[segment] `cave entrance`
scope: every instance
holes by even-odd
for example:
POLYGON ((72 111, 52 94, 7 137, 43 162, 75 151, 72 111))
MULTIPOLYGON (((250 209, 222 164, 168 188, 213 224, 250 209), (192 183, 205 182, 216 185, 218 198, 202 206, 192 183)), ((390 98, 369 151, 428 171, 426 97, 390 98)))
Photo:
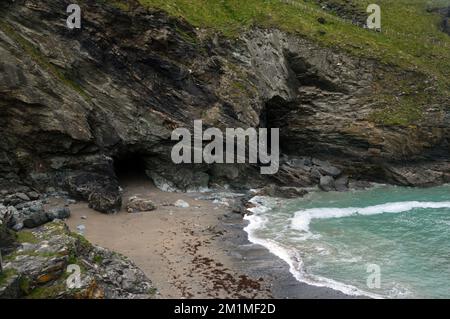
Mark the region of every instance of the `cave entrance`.
POLYGON ((145 180, 149 179, 146 174, 146 165, 145 160, 143 155, 139 153, 127 153, 113 158, 114 162, 114 168, 115 172, 120 184, 126 184, 130 181, 145 180))
POLYGON ((287 117, 294 108, 295 110, 295 105, 292 101, 287 101, 283 98, 279 96, 275 96, 268 100, 265 104, 261 112, 260 117, 260 127, 264 127, 268 129, 268 134, 269 150, 271 146, 270 144, 271 138, 271 128, 280 128, 280 141, 279 139, 280 147, 280 152, 284 152, 290 147, 288 142, 286 146, 285 139, 288 137, 289 129, 287 126, 287 117))

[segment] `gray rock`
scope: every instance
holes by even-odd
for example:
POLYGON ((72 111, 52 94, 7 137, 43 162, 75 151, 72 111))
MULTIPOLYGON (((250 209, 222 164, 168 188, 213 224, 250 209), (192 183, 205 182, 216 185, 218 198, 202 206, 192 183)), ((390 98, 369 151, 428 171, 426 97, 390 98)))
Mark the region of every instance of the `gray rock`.
POLYGON ((147 212, 152 211, 156 209, 156 206, 153 201, 147 199, 143 199, 135 196, 130 198, 128 203, 127 204, 126 208, 128 213, 147 212))
POLYGON ((40 202, 34 202, 30 204, 27 208, 30 212, 39 212, 43 210, 43 204, 40 202))
POLYGON ((32 192, 28 192, 28 197, 33 200, 36 200, 40 198, 40 194, 34 191, 30 191, 32 192))
POLYGON ((322 176, 322 175, 318 169, 318 168, 315 167, 311 169, 311 174, 312 178, 318 181, 319 181, 322 176))
POLYGON ((179 199, 181 200, 177 200, 174 204, 175 207, 182 208, 188 208, 190 207, 189 203, 186 202, 186 201, 179 199))
POLYGON ((336 190, 335 187, 335 182, 333 177, 329 176, 322 176, 320 179, 320 183, 319 185, 320 189, 327 192, 336 190))
POLYGON ((170 163, 161 163, 156 170, 148 170, 147 175, 151 177, 155 185, 160 189, 164 191, 173 192, 181 191, 182 192, 196 192, 208 189, 210 177, 207 173, 194 168, 178 167, 174 164, 170 163))
POLYGON ((13 273, 3 279, 0 285, 0 299, 16 299, 20 298, 21 294, 20 289, 20 276, 17 274, 13 273))
POLYGON ((17 232, 18 231, 22 230, 24 228, 24 224, 21 222, 17 222, 19 223, 15 223, 12 227, 13 230, 17 232))
POLYGON ((55 188, 50 186, 51 187, 47 187, 46 192, 52 194, 50 193, 55 193, 56 191, 56 189, 55 188))
POLYGON ((83 235, 84 235, 84 233, 86 229, 85 225, 81 224, 82 225, 79 225, 76 227, 78 234, 83 235))
POLYGON ((97 246, 92 245, 88 242, 70 233, 66 225, 60 221, 55 221, 34 229, 30 232, 37 241, 32 244, 25 244, 19 247, 15 247, 5 265, 5 270, 9 275, 0 281, 0 298, 24 298, 37 287, 46 287, 51 294, 46 298, 66 298, 70 299, 77 298, 121 299, 152 298, 154 289, 151 282, 140 269, 129 260, 121 255, 97 246), (70 262, 84 267, 81 276, 81 287, 71 290, 66 283, 66 272, 70 262), (19 279, 28 284, 20 290, 19 279), (69 259, 66 255, 60 252, 70 252, 73 258, 69 259), (20 249, 20 254, 14 253, 20 249))
POLYGON ((16 193, 15 196, 20 199, 24 201, 30 201, 30 199, 26 194, 22 193, 16 193))
POLYGON ((349 190, 349 180, 348 176, 341 176, 335 180, 335 186, 336 190, 340 192, 344 192, 349 190))
POLYGON ((34 213, 28 216, 27 215, 23 221, 23 223, 24 227, 29 228, 34 228, 40 226, 49 222, 50 220, 46 212, 42 211, 40 212, 34 213))
POLYGON ((62 220, 70 217, 70 209, 66 207, 62 207, 64 208, 54 208, 50 210, 46 213, 49 220, 52 221, 56 219, 60 219, 62 220))
POLYGON ((305 189, 293 187, 281 187, 274 184, 270 185, 265 187, 258 192, 259 197, 260 196, 266 196, 284 198, 299 198, 304 196, 309 193, 305 189))
POLYGON ((335 177, 339 176, 342 172, 341 170, 333 166, 328 162, 326 161, 322 161, 317 159, 313 159, 313 164, 317 166, 317 168, 322 175, 327 175, 335 177))
POLYGON ((93 209, 106 214, 110 214, 117 213, 120 209, 122 205, 122 200, 120 192, 116 189, 111 190, 105 189, 101 189, 95 191, 90 194, 88 199, 89 207, 93 209))
POLYGON ((16 240, 16 236, 14 232, 9 229, 6 224, 0 224, 0 250, 5 251, 13 246, 16 240))

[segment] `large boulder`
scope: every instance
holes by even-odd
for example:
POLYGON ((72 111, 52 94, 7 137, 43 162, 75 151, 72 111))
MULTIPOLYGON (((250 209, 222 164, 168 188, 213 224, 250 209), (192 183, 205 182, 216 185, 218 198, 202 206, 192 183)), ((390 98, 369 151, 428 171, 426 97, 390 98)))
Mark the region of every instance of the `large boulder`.
POLYGON ((335 185, 335 181, 333 177, 329 176, 323 176, 320 178, 320 182, 319 186, 321 190, 328 192, 336 190, 335 185))
POLYGON ((106 214, 111 214, 116 213, 121 210, 122 202, 122 195, 119 189, 109 186, 104 188, 93 191, 88 197, 89 207, 93 209, 106 214))
POLYGON ((156 206, 153 201, 147 199, 143 199, 136 196, 132 196, 129 200, 126 208, 128 213, 147 212, 152 211, 156 209, 156 206))
POLYGON ((100 212, 108 214, 116 213, 121 209, 122 203, 122 196, 121 189, 115 176, 113 171, 106 170, 104 174, 88 172, 78 172, 67 177, 66 182, 66 186, 71 196, 88 201, 89 207, 100 212))
POLYGON ((45 211, 40 211, 27 216, 24 218, 23 223, 24 227, 29 228, 34 228, 42 225, 45 224, 50 221, 50 220, 45 211))
POLYGON ((64 220, 70 217, 70 209, 67 207, 61 207, 59 208, 53 208, 47 211, 46 214, 49 220, 52 221, 56 219, 64 220))
POLYGON ((344 192, 349 190, 349 180, 348 176, 344 176, 346 175, 340 177, 335 180, 335 186, 336 190, 340 192, 344 192))

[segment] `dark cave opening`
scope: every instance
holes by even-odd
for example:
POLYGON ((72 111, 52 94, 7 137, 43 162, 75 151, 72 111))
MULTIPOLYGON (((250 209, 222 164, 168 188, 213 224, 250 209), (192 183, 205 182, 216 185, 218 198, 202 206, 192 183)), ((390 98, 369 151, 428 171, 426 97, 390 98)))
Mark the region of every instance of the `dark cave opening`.
POLYGON ((265 103, 264 107, 261 111, 260 116, 260 127, 267 128, 268 130, 268 138, 269 146, 270 148, 271 136, 271 128, 279 128, 280 136, 280 152, 284 152, 286 150, 286 146, 284 142, 284 137, 286 134, 286 122, 285 115, 289 113, 292 108, 292 103, 277 95, 273 97, 265 103))
POLYGON ((114 163, 114 170, 119 181, 120 182, 125 180, 138 179, 147 179, 146 170, 146 163, 143 155, 139 153, 126 153, 113 157, 114 163))

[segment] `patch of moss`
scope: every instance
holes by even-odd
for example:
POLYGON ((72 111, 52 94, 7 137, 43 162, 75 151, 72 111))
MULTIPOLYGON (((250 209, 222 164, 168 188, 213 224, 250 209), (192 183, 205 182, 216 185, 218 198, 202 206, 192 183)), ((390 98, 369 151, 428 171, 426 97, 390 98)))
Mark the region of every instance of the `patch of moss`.
POLYGON ((120 1, 111 1, 110 4, 118 9, 122 10, 123 11, 129 11, 130 9, 130 4, 128 2, 120 1))
POLYGON ((13 269, 8 269, 1 272, 0 273, 0 286, 1 286, 6 283, 8 279, 17 274, 17 272, 13 269))
POLYGON ((191 44, 195 45, 199 44, 199 42, 196 36, 187 32, 183 30, 178 27, 176 27, 176 30, 180 37, 185 41, 191 44))
POLYGON ((22 276, 20 279, 19 284, 20 290, 24 295, 28 295, 30 292, 30 281, 28 277, 22 276))
POLYGON ((232 86, 238 90, 242 92, 245 92, 247 89, 247 87, 242 83, 238 81, 236 81, 232 83, 232 86))
POLYGON ((94 259, 94 262, 98 265, 102 264, 104 259, 103 257, 99 255, 95 255, 93 261, 94 259))
POLYGON ((32 232, 24 230, 23 230, 17 233, 17 241, 20 243, 26 243, 35 244, 39 242, 39 240, 32 232))
POLYGON ((66 286, 65 283, 61 283, 55 285, 38 287, 34 288, 26 297, 28 299, 54 299, 60 295, 60 294, 66 290, 66 286))
POLYGON ((156 290, 158 289, 153 287, 148 290, 148 294, 152 296, 155 296, 158 290, 156 290))
POLYGON ((70 234, 69 235, 79 241, 79 244, 81 249, 85 249, 89 250, 93 247, 91 243, 83 236, 74 232, 70 232, 70 234))
POLYGON ((372 113, 370 118, 373 122, 384 125, 393 126, 408 126, 421 120, 423 116, 423 108, 421 104, 413 97, 401 97, 397 99, 390 97, 385 97, 386 101, 392 100, 392 103, 372 113))

